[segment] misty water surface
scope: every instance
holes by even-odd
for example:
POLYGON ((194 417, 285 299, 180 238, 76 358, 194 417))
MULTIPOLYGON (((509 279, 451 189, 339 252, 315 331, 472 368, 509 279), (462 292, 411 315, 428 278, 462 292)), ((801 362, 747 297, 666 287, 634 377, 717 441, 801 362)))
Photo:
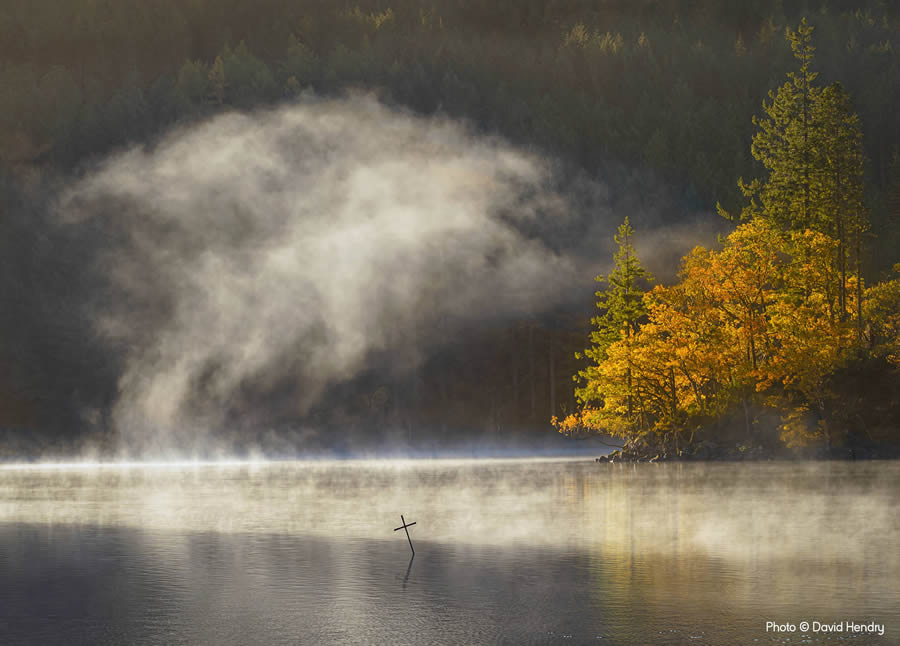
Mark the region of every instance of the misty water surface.
POLYGON ((615 644, 900 643, 900 465, 894 463, 610 465, 574 460, 487 460, 481 461, 292 462, 288 463, 104 467, 0 468, 0 629, 3 643, 24 644, 611 643, 615 644), (765 621, 874 621, 885 625, 885 636, 766 633, 765 621), (413 561, 403 531, 394 533, 401 513, 418 523, 410 529, 417 553, 413 561))

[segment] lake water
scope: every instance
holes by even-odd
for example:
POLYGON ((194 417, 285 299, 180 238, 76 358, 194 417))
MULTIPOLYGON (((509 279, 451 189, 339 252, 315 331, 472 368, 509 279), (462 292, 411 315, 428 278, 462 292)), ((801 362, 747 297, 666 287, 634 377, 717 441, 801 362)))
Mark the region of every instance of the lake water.
POLYGON ((610 465, 584 460, 433 460, 0 468, 0 644, 170 645, 325 644, 900 644, 900 464, 891 462, 610 465), (882 624, 884 636, 848 629, 847 622, 882 624), (843 622, 843 633, 812 632, 813 623, 843 622), (399 525, 401 512, 410 522, 415 558, 399 525), (795 624, 794 632, 766 631, 766 621, 795 624))

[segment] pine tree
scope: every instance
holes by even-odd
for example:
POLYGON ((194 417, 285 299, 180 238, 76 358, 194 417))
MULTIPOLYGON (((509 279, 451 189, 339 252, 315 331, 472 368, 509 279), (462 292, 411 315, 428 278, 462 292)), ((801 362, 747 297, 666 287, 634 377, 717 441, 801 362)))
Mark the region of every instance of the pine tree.
MULTIPOLYGON (((841 318, 847 318, 847 266, 848 250, 853 249, 856 274, 860 275, 863 236, 868 227, 863 191, 864 157, 862 137, 858 117, 853 111, 849 97, 839 84, 835 83, 822 91, 814 108, 816 127, 815 135, 817 155, 814 188, 817 199, 820 203, 820 220, 814 228, 835 238, 838 242, 835 264, 840 280, 838 294, 838 308, 841 318)), ((859 312, 859 298, 862 285, 857 281, 858 326, 861 331, 861 316, 859 312)))
POLYGON ((618 249, 614 255, 614 270, 607 276, 599 275, 594 279, 600 283, 608 282, 608 287, 596 293, 598 300, 596 304, 601 313, 591 320, 597 329, 592 332, 591 339, 593 346, 585 351, 585 356, 596 361, 602 361, 605 357, 606 349, 625 335, 631 335, 638 331, 640 321, 647 313, 643 298, 644 290, 642 286, 653 281, 652 276, 642 267, 633 244, 634 231, 627 216, 614 237, 618 249))
POLYGON ((812 226, 817 219, 814 196, 815 160, 814 107, 822 91, 813 84, 818 74, 810 70, 815 49, 811 42, 813 29, 804 18, 796 31, 789 31, 788 36, 794 56, 800 64, 799 71, 788 73, 788 81, 775 92, 769 92, 771 103, 763 102, 764 118, 753 117, 753 123, 761 129, 753 137, 751 152, 769 171, 769 178, 764 183, 756 182, 741 186, 748 197, 759 196, 765 214, 781 224, 797 229, 812 226))
MULTIPOLYGON (((868 227, 866 210, 863 201, 863 177, 865 160, 860 126, 849 97, 838 83, 822 89, 814 84, 817 74, 811 70, 815 49, 812 43, 813 28, 804 18, 796 31, 789 31, 787 36, 800 69, 788 73, 788 81, 775 92, 769 92, 771 102, 763 102, 764 117, 752 119, 759 130, 753 137, 751 152, 770 172, 767 178, 739 185, 752 202, 743 212, 743 217, 764 216, 791 231, 815 230, 839 241, 834 257, 835 283, 828 291, 837 301, 830 306, 831 315, 845 320, 848 316, 848 259, 852 254, 855 274, 860 275, 862 263, 863 237, 868 227)), ((859 340, 862 341, 862 280, 856 280, 856 317, 859 340)), ((720 206, 720 213, 729 216, 720 206)))
MULTIPOLYGON (((893 249, 900 248, 900 150, 894 148, 892 160, 890 165, 885 197, 885 211, 883 228, 889 243, 893 242, 893 249)), ((900 259, 895 255, 888 259, 894 262, 900 259)))
MULTIPOLYGON (((601 313, 591 320, 596 329, 591 334, 592 346, 584 351, 583 355, 594 363, 578 374, 587 383, 575 391, 578 397, 584 404, 604 398, 598 387, 598 366, 606 360, 609 347, 621 339, 630 340, 638 331, 647 314, 647 309, 644 300, 644 286, 653 280, 652 276, 642 267, 633 244, 634 231, 627 216, 614 237, 619 248, 614 255, 614 269, 608 276, 598 275, 595 280, 601 283, 608 283, 606 289, 597 292, 597 306, 601 313)), ((625 373, 626 385, 629 390, 628 401, 629 420, 633 415, 634 404, 631 392, 631 369, 628 365, 625 373)), ((575 356, 581 358, 580 353, 575 356)))
POLYGON ((224 62, 222 56, 217 56, 213 64, 208 73, 209 89, 210 94, 208 99, 213 103, 219 105, 223 103, 225 98, 225 90, 226 84, 224 62))

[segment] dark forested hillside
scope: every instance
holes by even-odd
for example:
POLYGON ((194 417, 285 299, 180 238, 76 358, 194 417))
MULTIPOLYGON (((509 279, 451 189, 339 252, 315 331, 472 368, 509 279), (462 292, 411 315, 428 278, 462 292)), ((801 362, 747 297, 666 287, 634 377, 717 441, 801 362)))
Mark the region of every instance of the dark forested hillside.
MULTIPOLYGON (((900 124, 893 109, 900 101, 900 5, 889 0, 669 0, 259 0, 251 3, 234 0, 5 0, 0 7, 0 171, 3 175, 2 224, 3 360, 9 367, 0 376, 0 425, 38 419, 46 408, 64 409, 114 396, 115 359, 96 359, 98 386, 75 386, 83 366, 94 361, 90 341, 70 343, 65 334, 88 340, 82 320, 56 330, 74 292, 53 295, 58 275, 70 274, 91 253, 90 245, 71 232, 59 233, 43 222, 41 196, 57 177, 77 174, 93 159, 128 144, 151 141, 172 125, 233 108, 248 109, 289 99, 307 91, 330 96, 354 87, 375 90, 384 101, 424 114, 445 114, 577 166, 590 176, 607 163, 650 170, 687 209, 739 208, 743 200, 734 179, 758 177, 761 168, 750 154, 751 122, 767 92, 780 84, 793 59, 784 32, 805 14, 816 29, 816 66, 822 86, 838 80, 852 99, 865 136, 865 187, 872 225, 864 271, 875 278, 890 270, 900 238, 900 124), (50 250, 62 245, 82 245, 66 268, 50 250)), ((505 426, 538 423, 574 404, 571 352, 582 345, 587 321, 561 323, 521 321, 505 341, 476 339, 468 350, 416 384, 432 394, 414 406, 422 417, 457 424, 505 426), (490 385, 466 388, 458 377, 474 371, 490 385)))
POLYGON ((889 107, 900 97, 896 47, 899 9, 891 1, 783 2, 774 0, 734 3, 697 0, 646 2, 419 0, 377 1, 271 0, 249 3, 219 0, 128 2, 37 0, 27 3, 9 3, 0 11, 3 156, 6 163, 45 160, 69 166, 121 143, 143 139, 177 119, 215 109, 220 104, 241 107, 277 100, 308 88, 331 93, 348 86, 380 87, 390 99, 424 112, 440 111, 467 118, 481 127, 576 160, 589 169, 608 158, 650 166, 682 185, 686 194, 704 204, 737 200, 733 177, 753 175, 749 146, 749 118, 791 60, 783 32, 803 12, 817 28, 818 65, 824 82, 839 80, 855 100, 867 137, 871 189, 883 220, 893 155, 900 141, 900 132, 889 107))

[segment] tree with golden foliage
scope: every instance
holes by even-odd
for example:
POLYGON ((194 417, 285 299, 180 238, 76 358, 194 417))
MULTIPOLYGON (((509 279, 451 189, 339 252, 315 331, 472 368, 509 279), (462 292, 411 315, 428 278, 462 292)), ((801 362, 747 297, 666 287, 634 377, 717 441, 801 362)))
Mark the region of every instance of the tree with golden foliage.
MULTIPOLYGON (((590 355, 596 362, 580 373, 585 382, 581 390, 582 410, 554 423, 563 434, 602 432, 633 442, 642 439, 675 455, 694 440, 694 435, 730 413, 742 413, 747 439, 753 437, 756 411, 765 406, 783 415, 780 438, 789 447, 821 442, 826 448, 842 444, 846 431, 833 425, 833 410, 840 402, 831 385, 832 376, 859 355, 854 343, 856 323, 838 315, 834 255, 840 241, 816 230, 783 231, 770 219, 757 217, 741 225, 723 240, 721 250, 696 248, 684 258, 676 285, 656 287, 642 296, 642 316, 633 328, 623 326, 617 339, 590 355)), ((871 345, 885 357, 900 357, 900 281, 896 280, 868 289, 871 345)), ((855 288, 855 275, 848 276, 848 287, 855 288)), ((850 295, 847 307, 857 306, 850 295)))

